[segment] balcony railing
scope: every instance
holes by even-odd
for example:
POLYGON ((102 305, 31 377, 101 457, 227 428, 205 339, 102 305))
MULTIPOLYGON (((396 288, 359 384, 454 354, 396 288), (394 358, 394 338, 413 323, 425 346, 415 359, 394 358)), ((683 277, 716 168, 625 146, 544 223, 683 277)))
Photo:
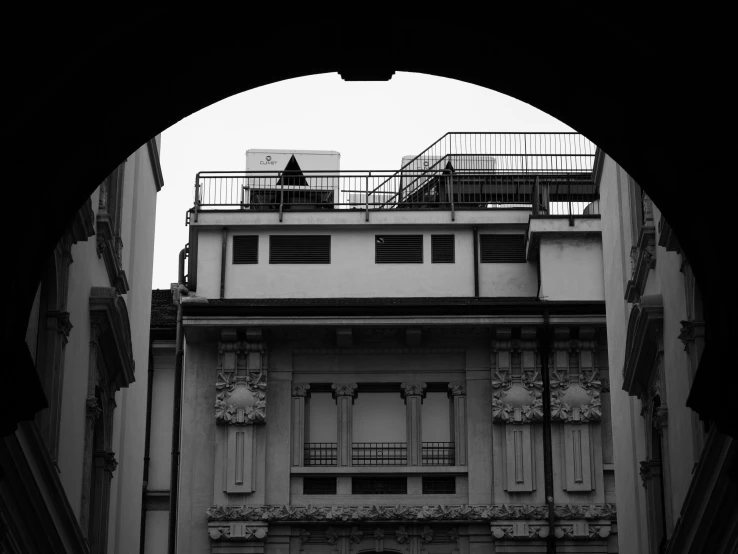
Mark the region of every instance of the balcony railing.
POLYGON ((357 466, 386 466, 407 465, 407 443, 401 442, 389 442, 387 443, 353 443, 352 448, 352 465, 357 466))
MULTIPOLYGON (((407 465, 407 442, 387 442, 385 443, 352 443, 352 466, 402 466, 407 465)), ((453 442, 422 442, 422 466, 453 466, 455 462, 455 450, 453 442)), ((304 443, 304 466, 337 466, 337 443, 304 443)))
POLYGON ((574 133, 449 133, 398 170, 344 171, 297 171, 199 172, 195 184, 194 211, 227 209, 247 212, 276 211, 298 211, 361 210, 366 212, 380 210, 417 210, 440 209, 448 210, 527 209, 542 215, 578 215, 599 213, 599 191, 593 180, 593 167, 596 147, 581 135, 574 133))
POLYGON ((455 447, 453 442, 422 442, 422 464, 425 466, 453 466, 455 462, 455 447))
POLYGON ((337 443, 305 443, 304 448, 304 466, 337 466, 337 443))

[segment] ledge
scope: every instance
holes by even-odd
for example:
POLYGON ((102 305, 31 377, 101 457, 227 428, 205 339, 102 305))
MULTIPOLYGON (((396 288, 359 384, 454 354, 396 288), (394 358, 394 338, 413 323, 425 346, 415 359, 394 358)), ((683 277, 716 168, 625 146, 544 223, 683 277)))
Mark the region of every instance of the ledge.
POLYGON ((414 475, 427 474, 443 474, 466 475, 468 472, 468 466, 355 466, 347 467, 327 466, 321 467, 305 466, 291 467, 290 474, 301 475, 341 475, 354 474, 358 475, 369 474, 410 474, 414 475))
POLYGON ((97 340, 100 346, 105 362, 104 366, 108 374, 108 381, 115 384, 116 388, 124 388, 134 381, 134 361, 133 357, 130 326, 127 309, 124 299, 117 292, 114 288, 102 287, 92 287, 89 304, 91 325, 97 332, 97 340))
POLYGON ((671 227, 663 216, 659 220, 658 228, 659 236, 658 245, 663 247, 668 251, 672 251, 681 253, 681 248, 675 235, 671 227))
POLYGON ((653 225, 644 225, 640 231, 637 242, 631 250, 631 279, 627 282, 625 297, 626 301, 630 303, 638 302, 639 298, 644 292, 649 271, 654 268, 656 264, 655 249, 655 238, 656 232, 653 225))
POLYGON ((624 379, 623 388, 630 396, 638 396, 647 389, 658 349, 658 333, 662 333, 663 309, 662 299, 660 294, 644 296, 640 298, 640 303, 633 306, 629 319, 623 375, 624 379))
POLYGON ((569 217, 533 216, 529 218, 527 234, 526 257, 526 261, 534 261, 538 260, 540 248, 540 240, 542 236, 555 237, 562 237, 574 235, 601 235, 601 219, 598 214, 597 216, 574 216, 572 226, 569 217))

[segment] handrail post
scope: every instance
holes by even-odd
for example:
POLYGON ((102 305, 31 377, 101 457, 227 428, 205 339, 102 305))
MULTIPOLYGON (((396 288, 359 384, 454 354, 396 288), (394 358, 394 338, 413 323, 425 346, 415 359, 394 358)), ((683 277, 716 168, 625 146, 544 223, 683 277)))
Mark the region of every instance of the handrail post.
POLYGON ((533 208, 533 215, 538 216, 540 212, 539 193, 540 195, 539 181, 539 177, 540 176, 536 175, 534 184, 533 189, 533 196, 532 200, 533 208))
POLYGON ((453 190, 453 171, 450 171, 449 176, 449 191, 451 211, 451 220, 455 222, 455 208, 453 190))
POLYGON ((283 218, 283 203, 284 181, 284 174, 283 172, 280 181, 281 186, 280 189, 280 195, 279 216, 279 222, 282 222, 283 218))
POLYGON ((196 177, 195 192, 194 218, 194 222, 198 222, 198 215, 200 200, 200 190, 199 177, 196 177))
POLYGON ((369 212, 368 208, 369 204, 368 200, 369 188, 369 179, 371 175, 371 172, 369 172, 366 178, 365 183, 365 221, 368 222, 369 220, 369 212))

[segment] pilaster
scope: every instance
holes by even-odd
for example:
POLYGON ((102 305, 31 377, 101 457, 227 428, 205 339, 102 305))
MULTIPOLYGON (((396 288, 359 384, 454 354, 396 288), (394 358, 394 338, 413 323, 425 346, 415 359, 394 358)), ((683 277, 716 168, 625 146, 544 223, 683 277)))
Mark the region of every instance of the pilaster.
POLYGON ((466 411, 466 385, 462 383, 452 383, 448 385, 453 405, 453 435, 455 454, 454 466, 467 466, 467 434, 466 411))
POLYGON ((417 466, 422 465, 422 432, 421 409, 422 401, 427 383, 402 383, 401 385, 406 406, 406 413, 408 466, 417 466))
POLYGON ((306 417, 305 404, 306 398, 309 394, 310 384, 303 384, 293 383, 292 388, 292 405, 291 464, 293 466, 304 466, 304 442, 306 423, 306 417))
POLYGON ((352 422, 353 400, 356 393, 357 383, 337 383, 332 385, 337 405, 337 423, 338 427, 337 440, 337 466, 352 466, 352 422))

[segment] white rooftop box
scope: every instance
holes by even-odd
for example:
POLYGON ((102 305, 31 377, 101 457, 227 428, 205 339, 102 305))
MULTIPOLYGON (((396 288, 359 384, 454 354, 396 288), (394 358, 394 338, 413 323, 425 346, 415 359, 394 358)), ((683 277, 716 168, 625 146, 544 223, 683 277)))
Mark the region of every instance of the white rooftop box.
POLYGON ((331 208, 339 199, 339 186, 340 154, 334 151, 251 149, 246 151, 246 175, 244 191, 244 204, 253 209, 277 209, 281 202, 286 209, 313 208, 318 207, 331 208))

